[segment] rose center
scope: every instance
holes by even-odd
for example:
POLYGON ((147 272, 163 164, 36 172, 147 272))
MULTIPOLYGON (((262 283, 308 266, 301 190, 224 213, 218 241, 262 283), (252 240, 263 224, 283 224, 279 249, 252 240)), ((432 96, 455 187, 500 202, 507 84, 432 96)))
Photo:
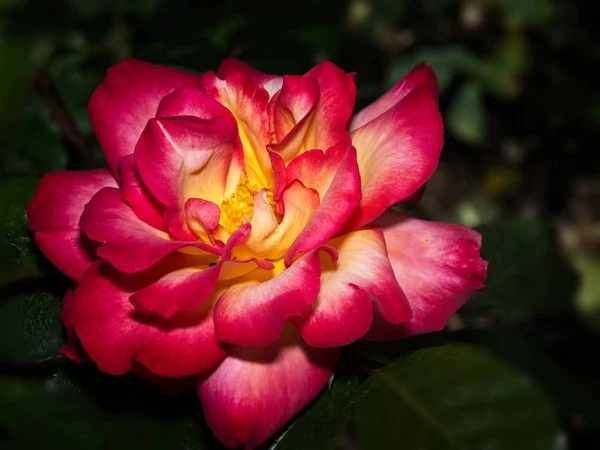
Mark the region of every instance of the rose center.
MULTIPOLYGON (((257 185, 249 181, 246 176, 241 176, 240 180, 233 194, 222 202, 221 209, 220 224, 226 228, 231 233, 237 230, 243 223, 247 223, 252 220, 254 212, 254 196, 262 189, 257 185)), ((278 218, 276 204, 273 199, 273 194, 270 189, 266 189, 267 193, 267 199, 276 217, 278 218)))

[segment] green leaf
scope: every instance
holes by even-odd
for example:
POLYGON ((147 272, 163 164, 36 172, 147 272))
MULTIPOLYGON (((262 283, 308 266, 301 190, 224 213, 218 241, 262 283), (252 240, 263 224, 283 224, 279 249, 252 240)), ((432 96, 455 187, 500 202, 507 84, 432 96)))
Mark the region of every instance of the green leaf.
POLYGON ((524 320, 536 315, 556 313, 569 307, 577 285, 577 279, 574 273, 560 256, 553 228, 549 223, 543 221, 507 220, 481 226, 477 229, 483 236, 482 256, 489 264, 485 289, 469 301, 459 312, 466 317, 483 316, 504 321, 513 321, 524 320))
POLYGON ((19 176, 41 175, 45 173, 66 168, 67 162, 66 152, 58 135, 52 132, 47 125, 42 122, 40 118, 34 116, 24 117, 24 118, 12 126, 10 132, 0 136, 0 175, 19 176))
POLYGON ((581 278, 581 284, 576 296, 575 303, 577 309, 587 323, 596 329, 600 329, 600 260, 596 257, 585 255, 578 255, 574 260, 574 264, 581 278))
POLYGON ((480 67, 479 76, 485 90, 500 98, 508 99, 512 99, 519 96, 522 92, 523 86, 523 79, 530 69, 530 62, 531 58, 528 43, 524 36, 516 35, 504 39, 500 46, 490 59, 486 60, 480 67))
POLYGON ((40 448, 59 448, 68 450, 135 449, 161 449, 207 448, 198 440, 191 446, 187 438, 192 421, 201 420, 200 405, 194 395, 171 398, 137 378, 132 376, 113 377, 105 374, 98 373, 96 368, 80 366, 67 368, 42 379, 10 376, 0 377, 0 422, 4 428, 5 441, 2 448, 17 450, 40 448))
POLYGON ((548 24, 554 16, 554 2, 551 0, 496 0, 500 7, 508 23, 513 26, 540 26, 548 24))
POLYGON ((41 276, 37 261, 38 254, 30 232, 27 228, 27 221, 25 210, 28 205, 39 182, 38 178, 14 178, 0 180, 0 286, 23 279, 32 278, 41 276))
POLYGON ((551 398, 561 417, 572 423, 576 421, 587 427, 600 430, 600 402, 588 386, 580 383, 547 355, 547 351, 540 345, 522 333, 499 331, 466 330, 449 335, 450 339, 473 344, 484 348, 491 353, 513 365, 533 378, 546 395, 551 398))
POLYGON ((469 81, 462 85, 456 94, 448 108, 446 115, 446 124, 451 133, 458 139, 471 145, 480 145, 483 141, 485 130, 485 108, 483 102, 482 91, 480 86, 477 82, 469 81))
POLYGON ((350 377, 339 379, 334 378, 331 391, 325 390, 316 401, 305 410, 283 433, 269 448, 273 450, 302 450, 307 448, 318 450, 333 449, 337 438, 342 434, 350 418, 353 403, 358 387, 358 379, 350 377))
POLYGON ((0 73, 0 130, 10 123, 16 122, 21 112, 37 70, 47 61, 54 47, 50 39, 40 38, 26 40, 0 42, 0 61, 9 61, 11 64, 4 64, 0 73))
POLYGON ((455 449, 460 450, 490 448, 498 450, 546 450, 563 448, 563 440, 553 407, 531 378, 498 360, 485 351, 464 344, 452 344, 446 346, 415 351, 373 374, 361 387, 355 410, 356 437, 362 450, 390 448, 404 448, 414 450, 455 449))
POLYGON ((0 363, 4 364, 17 363, 23 364, 30 363, 40 363, 60 356, 58 350, 64 343, 63 327, 60 320, 61 304, 62 297, 45 290, 40 292, 22 294, 4 299, 0 302, 0 363))
POLYGON ((69 0, 69 5, 72 11, 81 17, 86 18, 117 13, 124 13, 139 16, 148 16, 154 13, 162 0, 129 0, 125 2, 114 0, 69 0))

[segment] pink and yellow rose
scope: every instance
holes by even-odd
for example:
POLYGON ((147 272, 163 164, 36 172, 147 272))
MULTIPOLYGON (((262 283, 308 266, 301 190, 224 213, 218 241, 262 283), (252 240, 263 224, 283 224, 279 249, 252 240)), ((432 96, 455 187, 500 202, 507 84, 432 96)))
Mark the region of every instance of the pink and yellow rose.
POLYGON ((78 284, 65 298, 63 320, 71 339, 62 352, 78 361, 88 357, 103 371, 116 376, 131 371, 159 382, 194 382, 209 425, 223 445, 255 447, 272 435, 320 392, 335 368, 339 348, 358 339, 398 339, 443 328, 447 320, 475 291, 483 288, 487 264, 479 258, 481 236, 464 226, 423 221, 385 210, 397 203, 417 200, 435 169, 443 144, 443 126, 437 103, 437 82, 429 66, 419 65, 385 95, 352 117, 357 80, 330 62, 320 63, 304 75, 275 76, 261 73, 236 60, 226 60, 216 73, 197 75, 129 59, 112 68, 89 102, 90 118, 110 169, 58 172, 45 175, 26 213, 37 243, 49 260, 78 284))

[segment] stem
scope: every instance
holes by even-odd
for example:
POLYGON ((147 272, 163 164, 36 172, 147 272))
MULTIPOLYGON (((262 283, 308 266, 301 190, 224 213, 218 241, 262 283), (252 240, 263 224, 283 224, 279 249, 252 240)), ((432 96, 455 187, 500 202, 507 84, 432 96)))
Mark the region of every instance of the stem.
POLYGON ((49 109, 52 120, 60 126, 64 137, 67 141, 70 149, 74 152, 79 167, 84 168, 91 168, 96 166, 95 157, 87 141, 60 97, 57 89, 48 72, 47 68, 43 68, 36 77, 34 85, 36 90, 47 105, 49 109))

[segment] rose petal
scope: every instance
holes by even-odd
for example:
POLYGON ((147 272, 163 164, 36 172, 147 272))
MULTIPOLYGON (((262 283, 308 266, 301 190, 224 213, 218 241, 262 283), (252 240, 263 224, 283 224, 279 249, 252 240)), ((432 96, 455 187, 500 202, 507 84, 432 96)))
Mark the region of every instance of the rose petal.
POLYGON ((266 194, 263 190, 254 196, 254 215, 251 222, 252 230, 247 239, 236 252, 236 257, 244 259, 255 257, 275 260, 284 256, 292 243, 308 223, 319 205, 318 193, 314 190, 306 188, 299 180, 295 180, 283 191, 282 202, 285 211, 282 221, 278 224, 274 214, 266 198, 266 194))
POLYGON ((281 91, 273 98, 272 103, 271 119, 276 139, 281 142, 295 126, 303 120, 311 118, 310 115, 313 111, 319 99, 319 85, 315 78, 293 75, 284 75, 281 91))
POLYGON ((147 269, 166 256, 185 247, 190 247, 198 249, 200 253, 205 252, 217 255, 221 252, 214 246, 201 242, 172 241, 167 234, 152 227, 138 218, 129 207, 122 201, 118 189, 104 188, 94 196, 86 207, 81 219, 81 227, 88 237, 101 243, 97 250, 97 255, 108 261, 119 270, 126 273, 133 273, 147 269))
POLYGON ((483 289, 486 275, 487 263, 480 258, 481 236, 475 231, 460 225, 424 221, 393 212, 389 212, 381 216, 376 222, 382 226, 391 263, 395 274, 411 306, 414 318, 405 324, 392 325, 378 317, 366 338, 380 340, 397 339, 423 333, 441 330, 452 315, 477 291, 483 289))
MULTIPOLYGON (((235 231, 229 239, 223 252, 223 258, 215 264, 216 259, 213 255, 197 256, 179 255, 179 259, 184 258, 190 262, 182 261, 181 267, 171 271, 155 282, 137 292, 131 297, 131 301, 137 306, 147 311, 154 312, 165 318, 171 318, 175 313, 189 311, 201 307, 204 302, 210 298, 217 284, 223 264, 228 263, 244 264, 254 261, 248 260, 242 260, 230 261, 231 248, 243 241, 249 232, 251 226, 247 225, 235 231)), ((249 272, 256 267, 256 264, 245 270, 249 272)))
POLYGON ((192 312, 177 315, 168 320, 153 316, 144 315, 133 306, 128 298, 148 282, 147 275, 125 276, 105 264, 95 263, 88 270, 75 291, 75 300, 71 313, 73 327, 86 352, 102 371, 115 375, 124 374, 132 369, 134 361, 138 361, 156 375, 168 377, 184 377, 210 368, 224 357, 227 352, 218 344, 214 331, 211 302, 207 302, 203 308, 192 312))
POLYGON ((272 98, 275 93, 281 89, 282 81, 282 77, 261 72, 241 61, 233 58, 226 58, 221 64, 217 72, 217 76, 222 79, 226 79, 232 75, 238 73, 242 73, 247 76, 250 80, 263 86, 272 98))
POLYGON ((357 113, 352 120, 350 127, 351 132, 359 128, 382 115, 393 107, 403 98, 414 89, 423 86, 437 104, 438 98, 438 86, 437 79, 432 69, 424 63, 422 63, 413 68, 409 74, 397 83, 381 97, 357 113))
POLYGON ((165 216, 170 233, 180 239, 192 240, 195 236, 189 231, 185 214, 185 202, 190 198, 199 198, 220 205, 223 200, 228 175, 236 144, 235 125, 223 119, 215 118, 209 121, 186 116, 166 119, 153 119, 149 121, 136 147, 135 156, 135 163, 142 179, 154 197, 166 207, 169 212, 165 216))
POLYGON ((240 279, 219 298, 215 307, 215 324, 218 338, 223 341, 241 345, 267 345, 275 341, 281 332, 286 319, 301 313, 306 306, 313 302, 319 291, 320 266, 318 248, 304 255, 297 260, 286 270, 276 266, 276 270, 268 271, 257 269, 240 279))
POLYGON ((107 186, 116 187, 116 182, 108 170, 103 169, 87 171, 54 172, 43 176, 37 190, 26 212, 28 219, 29 228, 35 232, 35 239, 37 244, 46 257, 60 270, 74 280, 78 281, 94 259, 96 245, 82 235, 78 224, 85 206, 98 191, 107 186))
POLYGON ((352 141, 357 150, 358 161, 362 184, 362 199, 357 209, 345 227, 349 231, 369 223, 394 204, 408 198, 422 186, 435 171, 443 144, 443 124, 438 108, 427 89, 420 87, 407 94, 399 103, 376 119, 352 132, 352 141))
POLYGON ((75 281, 79 281, 92 262, 97 259, 96 254, 97 244, 85 236, 80 229, 75 230, 57 230, 41 231, 35 232, 34 237, 36 244, 52 264, 63 273, 75 281))
POLYGON ((61 321, 66 329, 67 331, 67 343, 58 350, 67 357, 81 364, 84 364, 90 362, 77 337, 74 332, 70 315, 75 299, 73 290, 69 289, 66 293, 63 302, 63 306, 61 314, 61 321))
POLYGON ((287 328, 278 341, 267 347, 238 347, 233 349, 231 353, 198 387, 198 396, 203 406, 205 419, 219 440, 227 447, 232 449, 242 445, 246 448, 255 448, 264 442, 304 407, 312 401, 326 384, 337 361, 337 349, 317 349, 306 346, 291 326, 287 328))
POLYGON ((258 186, 265 187, 272 185, 272 178, 266 146, 270 141, 270 136, 267 110, 269 95, 261 85, 251 81, 247 76, 240 72, 231 73, 226 80, 219 79, 214 73, 208 72, 203 75, 202 84, 204 90, 216 99, 234 115, 238 125, 238 132, 243 148, 246 173, 250 181, 258 186))
POLYGON ((371 324, 374 303, 379 312, 388 320, 395 323, 405 322, 411 318, 411 310, 406 298, 394 276, 387 254, 381 230, 375 229, 363 229, 329 240, 327 244, 337 250, 339 258, 335 263, 329 258, 322 258, 321 288, 316 300, 303 313, 301 317, 291 319, 307 343, 315 347, 333 347, 346 345, 360 338, 366 334, 371 324))
MULTIPOLYGON (((303 77, 315 81, 318 86, 318 96, 312 92, 311 82, 305 81, 301 83, 290 84, 289 100, 285 103, 292 105, 299 112, 308 111, 301 119, 299 114, 292 120, 285 121, 286 127, 279 129, 278 143, 269 145, 268 149, 281 155, 286 164, 303 152, 313 149, 327 149, 334 145, 342 143, 349 144, 351 139, 347 132, 347 127, 353 110, 356 91, 353 76, 348 76, 339 68, 329 61, 324 61, 316 66, 303 77), (292 122, 297 123, 284 137, 283 133, 292 122), (308 108, 315 100, 319 100, 310 109, 308 108)), ((278 97, 285 95, 283 87, 278 97)))
POLYGON ((117 187, 116 181, 106 169, 85 171, 60 171, 47 174, 43 176, 33 198, 27 209, 28 222, 30 229, 34 231, 47 230, 73 230, 78 229, 78 223, 85 206, 96 193, 105 187, 117 187))
POLYGON ((321 196, 321 203, 308 222, 291 245, 285 256, 285 265, 289 265, 295 255, 312 249, 322 244, 335 235, 350 217, 361 199, 361 183, 355 148, 349 145, 339 145, 330 148, 325 154, 319 151, 306 153, 297 158, 304 162, 294 166, 295 159, 290 165, 287 176, 289 180, 299 179, 306 182, 308 187, 316 189, 321 196), (304 156, 310 153, 309 157, 304 156))
POLYGON ((93 94, 88 104, 91 123, 111 170, 116 174, 117 164, 121 157, 133 153, 137 142, 148 120, 154 117, 161 99, 176 89, 186 86, 199 86, 199 76, 158 65, 151 64, 129 58, 108 69, 106 78, 93 94))
POLYGON ((308 149, 326 149, 341 142, 345 142, 347 138, 346 130, 353 111, 356 91, 354 87, 354 77, 348 77, 345 72, 330 61, 323 61, 307 72, 305 76, 316 79, 319 85, 320 94, 312 125, 312 131, 306 144, 308 149))
POLYGON ((122 198, 132 209, 135 212, 136 216, 153 227, 167 232, 163 215, 164 213, 164 207, 154 199, 143 183, 135 166, 134 155, 130 154, 125 156, 120 160, 118 165, 121 178, 120 182, 122 198))

